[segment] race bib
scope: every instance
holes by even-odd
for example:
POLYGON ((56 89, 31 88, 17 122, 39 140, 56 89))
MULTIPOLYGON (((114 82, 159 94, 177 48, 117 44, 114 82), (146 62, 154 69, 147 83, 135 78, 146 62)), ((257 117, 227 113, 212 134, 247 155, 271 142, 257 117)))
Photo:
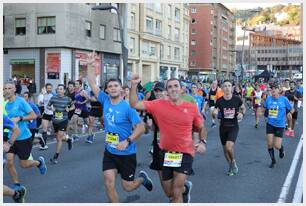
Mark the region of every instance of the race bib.
POLYGON ((182 153, 166 152, 168 153, 165 153, 164 161, 163 166, 170 167, 181 167, 181 166, 183 155, 182 153))
POLYGON ((215 100, 215 95, 211 95, 210 98, 210 100, 215 100))
POLYGON ((256 105, 260 105, 261 103, 261 99, 257 98, 256 97, 255 102, 256 105))
POLYGON ((224 118, 227 119, 234 119, 235 117, 235 108, 224 108, 224 118))
POLYGON ((81 113, 81 109, 76 109, 75 112, 76 114, 80 115, 81 113))
POLYGON ((280 110, 274 109, 269 109, 269 118, 277 118, 278 114, 278 111, 280 110))
POLYGON ((117 134, 111 133, 107 133, 106 136, 106 143, 109 144, 110 147, 116 148, 119 143, 119 135, 117 134))
POLYGON ((63 112, 55 112, 55 119, 62 120, 63 118, 63 112))

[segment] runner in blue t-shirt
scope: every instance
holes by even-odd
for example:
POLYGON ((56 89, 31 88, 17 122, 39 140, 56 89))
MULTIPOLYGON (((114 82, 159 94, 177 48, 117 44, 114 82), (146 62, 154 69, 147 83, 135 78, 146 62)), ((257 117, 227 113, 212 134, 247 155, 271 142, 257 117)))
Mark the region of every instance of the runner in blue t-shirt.
MULTIPOLYGON (((8 185, 3 185, 3 195, 6 196, 11 196, 16 203, 21 203, 25 202, 24 198, 25 200, 26 189, 24 186, 20 186, 17 190, 14 190, 7 186, 8 185)), ((19 128, 10 120, 6 114, 4 114, 3 117, 3 129, 7 129, 11 131, 12 132, 11 139, 13 141, 15 141, 20 132, 19 128)), ((6 152, 9 150, 11 145, 7 142, 7 136, 5 140, 4 138, 3 147, 3 151, 6 152)), ((5 166, 6 159, 3 159, 3 169, 5 166)))
POLYGON ((88 66, 88 80, 90 87, 97 99, 102 105, 105 131, 106 135, 105 142, 105 148, 103 160, 103 169, 104 181, 106 183, 106 192, 110 202, 119 202, 119 198, 115 188, 116 173, 120 173, 122 186, 125 191, 132 191, 138 188, 142 184, 147 190, 151 191, 153 186, 152 181, 144 171, 140 171, 139 178, 135 179, 134 177, 137 163, 136 158, 136 147, 135 140, 139 138, 144 133, 145 129, 143 124, 139 116, 135 110, 131 108, 127 102, 123 100, 121 93, 122 89, 122 84, 120 80, 116 79, 110 79, 106 84, 106 90, 108 95, 99 88, 96 84, 95 67, 94 68, 95 58, 95 53, 88 54, 87 62, 88 66))
POLYGON ((7 165, 9 173, 12 178, 12 180, 16 187, 20 186, 16 170, 14 164, 14 157, 16 153, 20 160, 20 166, 23 168, 38 167, 42 175, 46 174, 47 168, 44 159, 41 155, 37 160, 33 160, 31 157, 32 143, 31 138, 31 134, 27 126, 27 122, 37 118, 34 112, 26 101, 20 97, 16 96, 15 92, 16 90, 15 84, 12 82, 7 82, 4 86, 4 96, 8 101, 5 108, 7 112, 9 118, 16 124, 17 124, 20 130, 20 134, 17 138, 13 143, 10 134, 8 142, 11 144, 9 151, 6 155, 7 159, 7 165))
POLYGON ((199 95, 198 92, 198 88, 197 84, 193 83, 191 87, 192 89, 192 96, 196 101, 199 112, 201 113, 204 118, 205 119, 206 119, 205 114, 204 107, 205 109, 204 105, 205 107, 205 102, 204 97, 199 95))
POLYGON ((274 154, 274 147, 279 150, 279 156, 282 160, 285 157, 284 148, 282 144, 282 139, 285 127, 286 127, 286 114, 290 112, 293 113, 292 107, 289 102, 287 98, 283 96, 280 96, 280 87, 278 84, 274 84, 271 86, 272 90, 272 96, 267 97, 264 103, 264 109, 263 113, 265 113, 268 119, 266 129, 268 151, 272 161, 269 167, 272 168, 275 166, 276 162, 274 154), (265 111, 265 109, 269 111, 266 114, 265 111))
POLYGON ((24 91, 23 96, 26 101, 30 106, 35 113, 37 117, 37 118, 28 122, 28 128, 30 129, 32 142, 33 142, 33 145, 39 143, 43 148, 45 145, 44 139, 41 134, 38 134, 37 121, 37 119, 41 117, 41 114, 39 109, 37 105, 34 103, 30 101, 30 96, 29 92, 25 92, 24 91), (35 134, 37 134, 36 137, 37 137, 35 140, 35 134))

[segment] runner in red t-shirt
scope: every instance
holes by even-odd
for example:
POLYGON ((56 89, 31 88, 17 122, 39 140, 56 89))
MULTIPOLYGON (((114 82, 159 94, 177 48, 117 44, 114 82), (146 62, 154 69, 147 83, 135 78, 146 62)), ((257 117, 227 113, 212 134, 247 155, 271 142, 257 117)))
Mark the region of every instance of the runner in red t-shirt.
POLYGON ((195 153, 195 149, 192 138, 193 125, 199 133, 200 142, 196 146, 196 151, 203 154, 206 149, 205 143, 206 145, 207 132, 204 126, 204 121, 195 104, 183 101, 181 98, 181 86, 179 80, 175 79, 171 79, 167 81, 166 88, 169 96, 168 100, 161 99, 150 101, 138 101, 137 94, 137 85, 140 81, 139 75, 134 74, 131 81, 130 104, 131 106, 138 110, 145 110, 152 114, 152 115, 159 127, 160 131, 160 147, 162 151, 161 154, 162 174, 163 182, 166 186, 167 191, 166 194, 172 194, 170 198, 172 202, 190 202, 190 191, 192 184, 189 180, 188 185, 184 185, 188 175, 193 174, 192 165, 195 153), (184 192, 182 196, 182 191, 184 192))

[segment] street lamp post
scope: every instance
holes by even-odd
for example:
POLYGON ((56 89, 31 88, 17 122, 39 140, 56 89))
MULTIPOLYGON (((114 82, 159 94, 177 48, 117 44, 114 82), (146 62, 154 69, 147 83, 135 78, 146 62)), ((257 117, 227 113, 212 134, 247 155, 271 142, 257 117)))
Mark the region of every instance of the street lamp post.
MULTIPOLYGON (((109 10, 113 9, 116 10, 118 21, 120 31, 121 45, 122 54, 123 68, 123 80, 122 78, 123 83, 126 83, 126 79, 128 75, 127 76, 128 60, 128 50, 125 46, 125 41, 123 31, 122 23, 120 18, 120 14, 119 9, 113 6, 108 6, 98 5, 100 6, 96 6, 92 7, 92 10, 109 10)), ((121 73, 121 70, 119 70, 119 77, 121 73)))

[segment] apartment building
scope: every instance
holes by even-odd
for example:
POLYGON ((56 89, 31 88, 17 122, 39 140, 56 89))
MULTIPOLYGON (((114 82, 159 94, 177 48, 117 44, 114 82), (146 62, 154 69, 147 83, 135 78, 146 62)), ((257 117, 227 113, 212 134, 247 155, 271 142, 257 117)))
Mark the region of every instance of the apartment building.
POLYGON ((59 4, 7 3, 3 7, 4 14, 3 18, 4 26, 4 81, 16 75, 19 79, 26 75, 35 81, 38 90, 47 82, 57 85, 59 83, 66 83, 70 80, 82 79, 86 82, 87 69, 84 63, 88 53, 95 49, 98 54, 96 61, 96 67, 97 83, 112 77, 119 77, 121 46, 120 38, 116 13, 109 11, 92 11, 91 8, 96 4, 83 4, 69 3, 59 4))
POLYGON ((235 65, 235 42, 235 22, 233 13, 221 3, 198 3, 196 4, 190 4, 190 34, 189 61, 190 75, 194 77, 201 76, 207 76, 214 79, 215 78, 222 79, 230 77, 235 65))
POLYGON ((148 3, 143 4, 129 3, 128 6, 128 29, 129 53, 128 68, 129 72, 133 72, 140 74, 143 84, 150 81, 167 79, 171 77, 175 77, 177 78, 187 75, 188 67, 189 39, 189 29, 188 25, 189 21, 189 10, 187 4, 148 3))

